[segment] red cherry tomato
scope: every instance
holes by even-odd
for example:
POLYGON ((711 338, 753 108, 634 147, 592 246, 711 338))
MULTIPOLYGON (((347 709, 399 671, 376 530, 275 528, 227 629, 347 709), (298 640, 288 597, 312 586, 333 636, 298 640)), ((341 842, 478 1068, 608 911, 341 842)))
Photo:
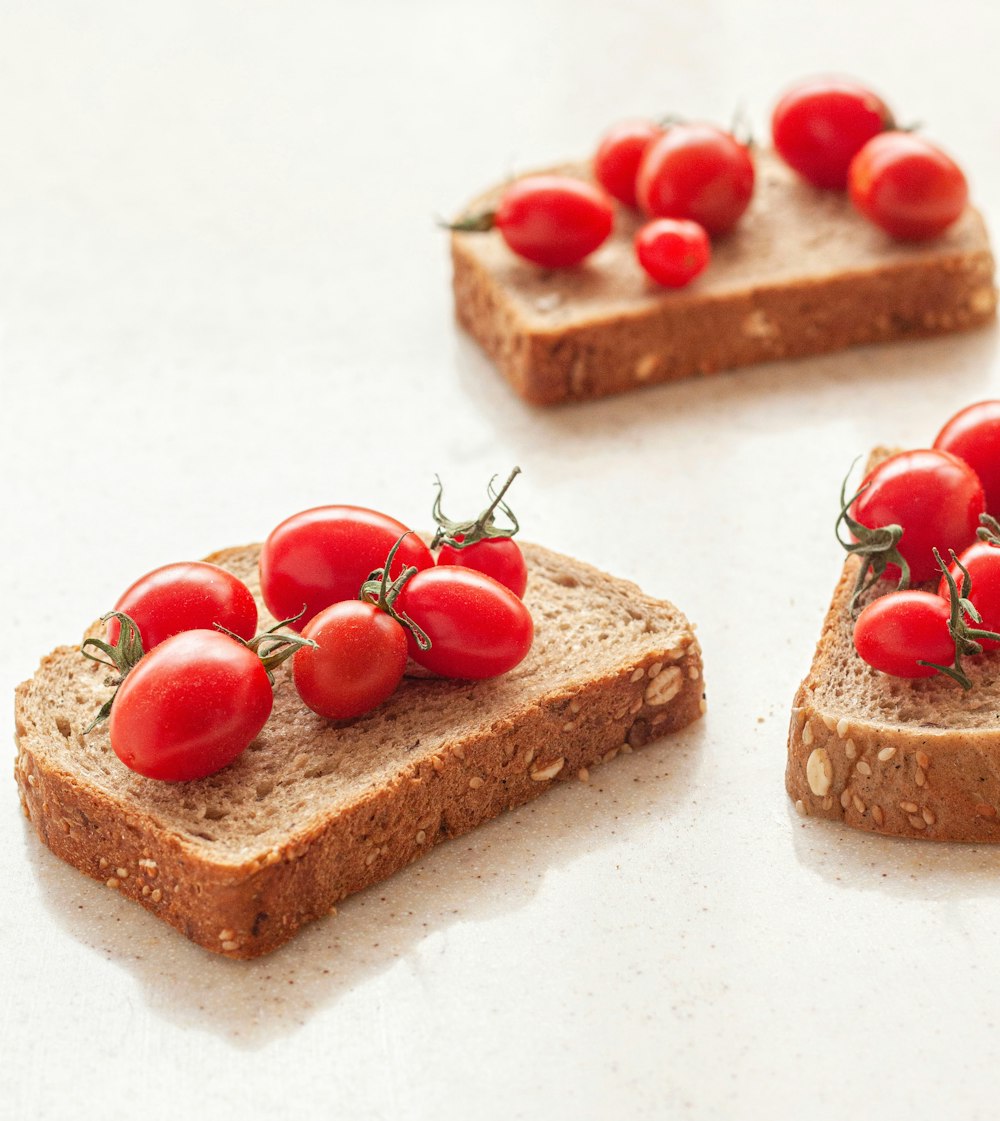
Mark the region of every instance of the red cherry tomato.
POLYGON ((951 418, 944 426, 934 442, 934 447, 952 453, 967 463, 978 475, 985 491, 987 512, 1000 517, 1000 400, 987 400, 970 405, 951 418))
POLYGON ((519 598, 523 598, 528 578, 526 563, 518 544, 508 536, 485 539, 460 549, 448 544, 442 545, 437 558, 438 565, 449 565, 469 568, 484 573, 509 589, 519 598))
MULTIPOLYGON (((966 622, 972 628, 1000 633, 1000 549, 985 542, 976 542, 959 555, 959 560, 966 568, 971 579, 971 593, 967 596, 981 616, 981 622, 976 622, 966 615, 966 622)), ((951 564, 949 570, 961 592, 963 586, 962 574, 957 564, 951 564)), ((983 651, 1000 649, 1000 643, 991 639, 980 639, 983 651)), ((947 580, 942 576, 938 590, 940 596, 947 598, 949 594, 947 580)))
POLYGON ((521 257, 547 268, 569 267, 577 264, 602 245, 611 232, 613 221, 612 206, 602 191, 593 185, 571 177, 555 175, 536 175, 516 180, 504 192, 492 221, 510 248, 521 257))
POLYGON ((188 630, 166 639, 139 661, 120 685, 111 708, 109 731, 112 749, 126 766, 147 777, 170 781, 187 781, 211 775, 236 759, 258 734, 272 711, 273 697, 271 683, 258 655, 233 638, 214 630, 188 630))
POLYGON ((933 676, 937 671, 918 662, 925 661, 950 667, 955 657, 955 644, 949 630, 950 606, 948 601, 932 593, 916 590, 890 592, 874 600, 863 609, 856 621, 853 634, 855 648, 862 659, 877 670, 896 677, 915 678, 933 676))
POLYGON ((661 218, 648 223, 639 230, 635 239, 635 251, 640 264, 647 274, 660 285, 677 288, 687 285, 707 267, 711 256, 710 241, 704 228, 694 221, 679 219, 661 218))
MULTIPOLYGON (((874 468, 864 480, 862 491, 850 508, 850 514, 858 522, 872 530, 897 523, 904 531, 897 549, 910 566, 911 579, 915 584, 930 580, 940 573, 932 551, 935 546, 944 558, 953 550, 959 553, 975 540, 980 516, 984 508, 983 488, 978 478, 968 465, 947 452, 931 449, 920 449, 894 454, 874 468)), ((899 577, 899 567, 890 564, 886 569, 887 577, 899 577)))
MULTIPOLYGON (((247 640, 255 636, 258 616, 255 600, 246 585, 231 573, 216 565, 204 562, 180 562, 160 567, 146 574, 130 586, 117 601, 115 610, 129 615, 138 627, 144 649, 147 653, 167 638, 182 631, 197 629, 211 629, 217 624, 247 640)), ((119 639, 120 627, 118 619, 110 619, 108 625, 108 640, 113 644, 119 639)))
POLYGON ((867 218, 898 240, 925 240, 939 235, 962 214, 968 200, 968 189, 964 173, 942 150, 916 134, 896 131, 880 133, 865 144, 850 164, 848 186, 852 203, 867 218))
POLYGON ((392 547, 402 535, 407 534, 399 546, 391 568, 391 578, 398 576, 405 567, 429 568, 434 566, 434 558, 423 541, 395 519, 373 510, 351 506, 325 506, 304 511, 287 519, 273 530, 262 547, 260 558, 261 592, 269 611, 279 620, 289 619, 305 608, 305 614, 292 625, 299 630, 318 612, 333 603, 357 597, 362 584, 373 571, 383 566, 392 547))
POLYGON ((612 197, 631 207, 637 207, 636 180, 639 164, 648 145, 663 135, 663 129, 650 121, 640 120, 629 120, 614 125, 602 138, 594 158, 593 167, 595 179, 612 197))
POLYGON ((468 679, 482 679, 505 673, 521 662, 530 649, 533 637, 533 619, 522 601, 508 589, 488 576, 472 569, 446 565, 418 572, 403 588, 396 602, 396 608, 420 627, 433 643, 428 651, 420 651, 412 635, 408 639, 410 656, 419 664, 441 676, 468 679))
POLYGON ((345 600, 332 605, 315 616, 301 632, 318 645, 314 648, 304 647, 295 653, 292 663, 294 684, 303 702, 313 711, 329 720, 345 720, 361 716, 378 706, 394 692, 402 678, 407 662, 407 637, 403 627, 386 612, 368 602, 345 600))
POLYGON ((798 83, 784 94, 773 110, 771 126, 774 146, 785 162, 808 181, 819 188, 843 190, 847 186, 849 165, 856 154, 872 137, 894 126, 891 112, 883 101, 869 89, 850 80, 835 78, 811 78, 798 83))
POLYGON ((641 161, 637 178, 637 195, 640 206, 649 216, 691 219, 699 223, 712 235, 725 233, 733 227, 749 205, 754 185, 754 168, 748 149, 731 135, 712 126, 700 124, 679 124, 671 127, 647 148, 641 161))

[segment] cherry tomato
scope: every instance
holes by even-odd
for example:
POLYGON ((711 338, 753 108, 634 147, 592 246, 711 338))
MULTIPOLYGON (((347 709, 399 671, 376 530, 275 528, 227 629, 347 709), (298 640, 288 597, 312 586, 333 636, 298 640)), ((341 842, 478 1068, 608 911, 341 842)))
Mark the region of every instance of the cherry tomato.
POLYGON ((952 453, 967 463, 978 475, 985 491, 987 512, 1000 517, 1000 400, 987 400, 970 405, 951 418, 944 426, 934 442, 934 447, 952 453))
POLYGON ((535 175, 516 180, 503 193, 493 221, 510 248, 521 257, 547 268, 569 267, 577 264, 602 245, 612 231, 613 211, 610 203, 601 190, 593 185, 571 177, 555 175, 535 175))
MULTIPOLYGON (((373 571, 383 566, 394 543, 409 530, 402 523, 384 514, 360 507, 337 505, 313 508, 289 517, 273 530, 262 547, 260 558, 260 579, 262 595, 269 611, 279 620, 290 619, 305 608, 305 614, 292 625, 299 630, 321 610, 333 603, 357 597, 362 584, 373 571)), ((398 576, 405 567, 429 568, 434 566, 434 558, 425 544, 417 535, 410 533, 401 542, 391 568, 391 578, 398 576)))
MULTIPOLYGON (((160 567, 146 574, 130 586, 117 601, 115 610, 129 615, 138 627, 144 650, 148 652, 167 638, 184 630, 211 629, 217 624, 247 640, 253 638, 256 632, 258 614, 253 595, 242 581, 223 568, 207 562, 180 562, 160 567)), ((120 627, 118 619, 110 619, 108 625, 108 640, 113 644, 119 639, 120 627)))
POLYGON ((649 216, 692 219, 703 226, 710 235, 722 234, 731 229, 749 205, 754 185, 754 168, 748 149, 731 135, 712 126, 701 124, 679 124, 671 127, 647 148, 641 160, 637 178, 637 195, 640 206, 649 216))
POLYGON ((968 189, 964 173, 942 150, 916 134, 896 131, 882 132, 866 143, 854 158, 849 169, 848 187, 852 203, 867 218, 898 240, 925 240, 939 235, 962 214, 968 200, 968 189))
POLYGON ((818 188, 843 190, 847 186, 849 165, 856 154, 871 137, 894 127, 892 115, 885 103, 871 90, 850 80, 835 78, 812 78, 797 83, 782 96, 773 110, 771 125, 774 146, 785 162, 809 182, 818 188))
POLYGON ((417 572, 403 588, 396 602, 396 610, 412 619, 430 639, 432 644, 429 650, 421 651, 412 636, 408 637, 410 656, 419 664, 441 676, 468 679, 482 679, 508 672, 524 659, 532 644, 533 626, 531 615, 520 599, 508 589, 488 576, 473 569, 447 565, 417 572))
POLYGON ((877 670, 896 677, 915 678, 933 676, 937 670, 917 663, 926 661, 950 667, 955 657, 955 644, 949 630, 950 602, 928 591, 905 590, 888 593, 874 600, 863 609, 856 620, 853 634, 855 648, 862 659, 877 670))
POLYGON ((332 605, 315 616, 302 631, 303 637, 311 639, 318 645, 314 648, 304 647, 295 653, 292 663, 294 684, 303 702, 313 711, 329 720, 349 720, 369 712, 388 698, 401 681, 407 662, 407 636, 402 625, 374 604, 357 600, 345 600, 332 605))
POLYGON ((707 267, 711 254, 710 241, 704 228, 694 221, 679 219, 661 218, 646 224, 638 232, 635 239, 635 251, 640 264, 647 274, 660 285, 677 288, 687 285, 707 267))
POLYGON ((109 728, 111 746, 121 761, 132 770, 151 778, 172 781, 187 781, 211 775, 236 759, 260 732, 272 710, 273 696, 270 680, 257 654, 233 638, 214 630, 187 630, 165 640, 138 662, 119 687, 111 710, 109 728))
MULTIPOLYGON (((897 523, 904 531, 897 549, 910 566, 911 581, 919 583, 936 577, 940 572, 932 551, 935 546, 944 558, 953 550, 959 553, 975 540, 980 516, 984 508, 983 488, 978 478, 967 464, 947 452, 929 448, 898 453, 881 462, 864 480, 862 491, 850 508, 850 514, 858 522, 872 530, 897 523)), ((899 570, 895 564, 886 567, 886 576, 898 578, 899 570)))
MULTIPOLYGON (((981 630, 1000 632, 1000 549, 985 542, 976 542, 959 555, 958 559, 967 570, 971 579, 971 591, 967 597, 981 616, 981 622, 975 622, 967 616, 966 621, 969 626, 981 630)), ((962 574, 957 564, 951 564, 949 570, 960 591, 962 590, 962 574)), ((1000 643, 991 639, 980 639, 983 651, 1000 649, 1000 643)), ((942 576, 938 590, 940 596, 947 598, 949 594, 947 580, 942 576)))
POLYGON ((496 537, 482 540, 461 549, 447 544, 443 545, 438 553, 437 564, 465 567, 484 573, 509 589, 519 598, 523 598, 528 578, 526 563, 517 542, 508 537, 496 537))
POLYGON ((615 125, 601 139, 593 162, 594 178, 614 198, 631 207, 637 207, 636 180, 640 160, 649 144, 663 135, 663 129, 650 121, 640 120, 628 120, 615 125))

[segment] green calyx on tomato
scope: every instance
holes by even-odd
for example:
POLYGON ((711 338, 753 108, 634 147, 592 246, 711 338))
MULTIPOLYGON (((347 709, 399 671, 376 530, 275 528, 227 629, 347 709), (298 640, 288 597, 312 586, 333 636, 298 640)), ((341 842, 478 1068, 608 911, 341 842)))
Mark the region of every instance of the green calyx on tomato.
POLYGON ((487 488, 491 502, 473 521, 457 522, 447 518, 441 508, 443 485, 439 477, 435 477, 437 492, 432 511, 437 528, 431 543, 432 550, 444 544, 458 550, 468 548, 482 541, 513 537, 520 530, 518 520, 503 497, 521 470, 519 466, 515 466, 499 491, 494 490, 495 475, 491 479, 487 488), (497 526, 494 519, 498 511, 513 524, 509 527, 497 526))
POLYGON ((961 589, 937 549, 933 549, 934 555, 948 587, 950 608, 949 631, 955 643, 955 657, 952 665, 946 666, 918 658, 918 664, 926 666, 953 679, 967 691, 973 684, 962 668, 961 659, 965 656, 974 656, 983 652, 981 640, 1000 641, 1000 634, 968 625, 965 620, 966 615, 975 623, 982 623, 982 617, 969 598, 972 588, 972 579, 968 570, 958 558, 955 552, 951 551, 952 564, 959 569, 962 580, 961 589))
POLYGON ((395 579, 390 581, 389 575, 396 552, 401 544, 413 531, 407 531, 393 545, 387 557, 384 567, 374 571, 361 587, 357 598, 378 608, 395 620, 411 635, 419 650, 424 651, 431 649, 431 641, 427 634, 411 619, 406 615, 397 611, 395 603, 400 593, 408 582, 419 570, 417 566, 408 566, 395 579))
POLYGON ((850 470, 842 483, 840 496, 841 508, 835 526, 835 533, 838 541, 848 554, 859 556, 862 561, 853 591, 850 606, 853 612, 859 598, 881 578, 889 564, 896 564, 900 571, 899 590, 909 587, 910 577, 909 564, 899 551, 898 546, 904 532, 902 525, 894 524, 873 528, 862 525, 849 512, 858 499, 868 489, 869 483, 864 484, 852 498, 846 499, 847 482, 850 475, 850 470), (841 522, 846 526, 855 540, 845 542, 840 533, 841 522))

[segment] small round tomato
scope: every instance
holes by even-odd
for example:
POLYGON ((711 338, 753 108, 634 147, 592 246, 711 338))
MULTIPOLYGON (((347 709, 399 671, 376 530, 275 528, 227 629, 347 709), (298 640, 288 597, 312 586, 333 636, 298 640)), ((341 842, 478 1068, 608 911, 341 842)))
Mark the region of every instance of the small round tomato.
POLYGON ((437 564, 465 567, 484 573, 509 589, 519 598, 523 598, 526 589, 528 576, 525 560, 518 544, 509 537, 486 538, 471 545, 460 548, 448 544, 442 545, 437 558, 437 564))
POLYGON ((483 679, 506 673, 522 661, 530 649, 533 638, 533 619, 522 601, 508 589, 488 576, 473 569, 447 565, 417 572, 403 588, 396 601, 396 609, 420 628, 432 642, 429 649, 421 650, 412 635, 408 636, 410 656, 420 665, 442 676, 466 679, 483 679))
MULTIPOLYGON (((976 622, 966 616, 967 626, 980 630, 1000 632, 1000 549, 985 542, 976 542, 958 556, 958 560, 968 571, 971 582, 971 590, 967 597, 981 616, 981 622, 976 622)), ((958 564, 954 563, 948 568, 961 593, 963 587, 963 577, 958 564)), ((1000 649, 1000 642, 990 639, 979 639, 984 651, 1000 649)), ((938 590, 940 596, 948 598, 949 592, 947 580, 942 576, 938 590)))
MULTIPOLYGON (((984 508, 983 488, 977 476, 967 464, 947 452, 931 449, 919 449, 895 454, 876 466, 864 480, 860 493, 850 507, 850 516, 870 530, 892 525, 902 525, 903 533, 898 545, 899 552, 909 565, 911 582, 919 583, 934 579, 940 572, 933 554, 934 547, 946 558, 951 550, 960 552, 975 540, 980 516, 984 508)), ((886 576, 898 578, 899 570, 895 564, 886 567, 886 576)))
MULTIPOLYGON (((148 573, 131 585, 119 598, 113 610, 129 615, 138 628, 144 649, 147 653, 167 638, 182 631, 196 629, 211 629, 217 624, 246 640, 253 638, 256 631, 258 612, 253 596, 244 583, 227 570, 208 562, 181 562, 163 566, 148 573)), ((113 618, 108 621, 108 636, 111 643, 117 642, 120 631, 119 619, 113 618)))
POLYGON ((650 121, 642 120, 628 120, 616 124, 602 137, 593 161, 594 178, 612 197, 631 207, 637 207, 636 180, 639 165, 646 148, 663 134, 664 129, 650 121))
POLYGON ((332 605, 315 616, 302 631, 302 636, 315 642, 316 647, 303 647, 296 652, 292 661, 293 680, 300 697, 312 711, 329 720, 345 720, 361 716, 378 706, 394 692, 402 678, 407 662, 407 636, 402 625, 374 604, 357 600, 345 600, 332 605))
POLYGON ((986 511, 1000 517, 1000 400, 987 400, 970 405, 953 416, 944 426, 934 441, 934 447, 952 453, 967 463, 975 471, 983 485, 986 498, 986 511))
POLYGON ((922 137, 908 132, 891 131, 881 133, 866 143, 851 162, 848 180, 850 198, 857 210, 893 237, 904 240, 925 240, 939 235, 962 214, 968 199, 968 189, 964 174, 955 162, 940 149, 922 137))
POLYGON ((950 601, 927 591, 906 590, 888 593, 874 600, 863 609, 856 620, 853 634, 855 649, 863 660, 877 670, 896 677, 915 678, 933 676, 936 670, 919 662, 929 662, 949 667, 955 659, 955 643, 949 629, 950 617, 950 601))
POLYGON ((710 241, 704 228, 694 221, 679 219, 661 218, 646 224, 638 232, 635 239, 635 250, 639 263, 648 275, 660 285, 675 288, 686 286, 707 267, 711 256, 710 241))
POLYGON ((363 583, 373 571, 383 566, 393 545, 402 537, 391 568, 390 578, 394 579, 407 567, 428 568, 434 566, 434 558, 424 542, 395 519, 381 513, 360 507, 335 505, 313 508, 289 517, 273 530, 262 547, 260 558, 260 582, 263 599, 272 615, 279 620, 290 619, 305 609, 303 615, 291 625, 300 629, 321 610, 333 603, 357 597, 363 583))
POLYGON ((754 166, 747 148, 728 133, 709 125, 699 124, 678 124, 672 126, 647 148, 641 160, 637 178, 637 198, 642 209, 652 217, 684 218, 699 222, 711 236, 725 233, 733 227, 749 205, 754 185, 754 166))
POLYGON ((773 110, 771 125, 774 147, 787 164, 816 187, 842 190, 847 187, 849 165, 856 154, 871 137, 894 127, 892 114, 882 99, 865 87, 848 79, 818 77, 799 82, 783 95, 773 110))
POLYGON ((578 179, 554 174, 529 176, 515 181, 504 191, 492 221, 511 249, 521 257, 546 268, 570 267, 579 263, 603 244, 610 234, 613 223, 613 212, 610 202, 598 187, 578 179))
POLYGON ((109 728, 111 747, 127 767, 150 778, 172 781, 186 781, 209 776, 235 760, 261 731, 272 709, 273 693, 267 672, 256 652, 234 639, 216 630, 187 630, 165 640, 139 661, 120 684, 111 709, 109 728))

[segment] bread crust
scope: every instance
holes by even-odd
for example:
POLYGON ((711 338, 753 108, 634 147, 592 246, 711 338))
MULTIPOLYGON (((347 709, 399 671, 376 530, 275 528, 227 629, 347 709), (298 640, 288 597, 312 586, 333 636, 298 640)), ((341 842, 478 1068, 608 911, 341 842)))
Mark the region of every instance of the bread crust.
MULTIPOLYGON (((663 631, 607 672, 580 672, 573 681, 535 683, 529 674, 521 700, 484 724, 460 713, 475 707, 476 682, 453 686, 436 717, 454 721, 453 731, 424 751, 418 743, 388 746, 389 764, 338 798, 334 779, 327 789, 328 806, 309 804, 279 839, 256 844, 254 837, 216 857, 209 842, 164 820, 163 799, 182 798, 199 784, 153 784, 128 773, 128 786, 120 787, 121 768, 100 742, 110 778, 78 766, 73 747, 81 747, 80 722, 101 684, 102 670, 83 662, 78 647, 61 647, 43 660, 36 675, 16 689, 17 781, 23 808, 42 841, 58 856, 140 904, 205 948, 235 958, 253 958, 279 947, 304 924, 329 912, 341 899, 387 877, 432 848, 588 769, 692 722, 704 711, 700 649, 684 617, 673 606, 644 597, 635 587, 537 547, 525 547, 530 569, 562 567, 568 580, 600 580, 617 595, 630 595, 663 631)), ((306 733, 295 730, 308 715, 280 669, 272 719, 260 738, 284 734, 287 757, 306 733)), ((259 779, 250 751, 220 777, 230 798, 238 802, 259 779)), ((316 718, 307 731, 313 750, 335 755, 342 730, 316 718)), ((257 555, 253 548, 212 556, 245 576, 257 555)), ((392 736, 392 707, 371 721, 367 739, 392 736)), ((435 686, 414 680, 407 685, 411 701, 435 686)), ((536 615, 536 632, 548 624, 536 615)))
MULTIPOLYGON (((995 316, 994 263, 982 217, 972 207, 942 236, 926 243, 896 243, 853 211, 844 193, 819 191, 800 181, 770 152, 757 155, 757 185, 752 206, 733 232, 715 242, 710 267, 688 288, 669 292, 646 280, 634 257, 631 243, 642 218, 618 205, 614 232, 606 245, 576 269, 544 270, 515 258, 497 233, 453 233, 451 244, 455 313, 460 324, 478 341, 519 395, 534 405, 548 405, 615 394, 640 387, 778 359, 825 353, 853 346, 927 336, 977 327, 995 316)), ((494 202, 499 188, 470 203, 470 212, 494 202)), ((568 165, 555 170, 587 178, 584 165, 568 165)))
MULTIPOLYGON (((941 841, 998 842, 1000 837, 1000 662, 994 655, 964 662, 974 687, 968 694, 945 676, 911 680, 889 677, 867 666, 854 652, 850 603, 860 562, 849 556, 826 615, 810 671, 795 694, 789 726, 786 787, 799 815, 837 820, 854 828, 888 835, 941 841)), ((883 581, 867 598, 890 591, 896 585, 883 581)), ((878 448, 869 462, 869 467, 891 453, 878 448)))

